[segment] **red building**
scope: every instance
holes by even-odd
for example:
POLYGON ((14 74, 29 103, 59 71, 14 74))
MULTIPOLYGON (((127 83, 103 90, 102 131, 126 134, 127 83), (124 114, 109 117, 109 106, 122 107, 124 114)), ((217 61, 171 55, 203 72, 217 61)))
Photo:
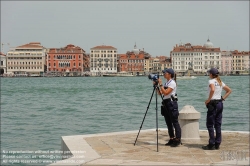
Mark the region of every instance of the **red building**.
POLYGON ((47 54, 47 65, 48 73, 49 75, 68 76, 78 76, 83 74, 84 70, 88 68, 89 67, 88 58, 85 53, 85 51, 81 48, 80 47, 70 44, 62 48, 50 48, 47 54))
POLYGON ((118 72, 126 71, 127 72, 131 72, 135 74, 133 75, 143 74, 144 72, 144 67, 145 59, 150 57, 150 55, 143 50, 143 51, 136 48, 136 45, 135 45, 133 50, 131 51, 129 51, 125 54, 118 54, 118 72))

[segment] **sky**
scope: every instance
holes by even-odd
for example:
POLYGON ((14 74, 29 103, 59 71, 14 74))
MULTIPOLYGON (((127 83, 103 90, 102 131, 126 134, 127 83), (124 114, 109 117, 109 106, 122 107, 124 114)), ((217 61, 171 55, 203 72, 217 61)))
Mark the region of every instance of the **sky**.
POLYGON ((184 43, 190 43, 193 45, 204 45, 207 41, 208 37, 215 47, 219 47, 223 50, 229 50, 249 51, 249 1, 158 1, 154 2, 150 1, 1 1, 1 42, 3 46, 1 49, 5 54, 10 48, 19 46, 31 42, 40 42, 45 48, 55 48, 64 47, 68 44, 73 44, 80 47, 89 53, 91 48, 100 45, 110 45, 118 49, 118 53, 126 53, 134 48, 135 42, 138 49, 143 49, 154 57, 157 56, 169 56, 171 51, 176 44, 184 43))

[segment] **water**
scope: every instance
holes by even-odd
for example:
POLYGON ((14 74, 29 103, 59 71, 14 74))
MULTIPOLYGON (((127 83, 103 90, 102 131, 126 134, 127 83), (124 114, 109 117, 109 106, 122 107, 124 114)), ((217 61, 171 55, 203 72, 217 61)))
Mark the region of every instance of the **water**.
MULTIPOLYGON (((121 131, 138 130, 145 114, 153 89, 152 82, 145 77, 63 77, 58 77, 50 78, 43 77, 39 78, 1 78, 1 150, 61 150, 61 136, 111 132, 121 131)), ((224 101, 224 106, 222 130, 245 131, 249 131, 249 76, 225 76, 221 79, 232 88, 232 94, 224 101)), ((197 111, 201 112, 200 129, 206 129, 205 125, 206 121, 206 108, 204 103, 207 98, 207 90, 208 76, 202 76, 192 80, 181 80, 177 81, 178 85, 177 91, 179 99, 179 106, 180 110, 186 105, 192 105, 197 111)), ((154 96, 151 103, 145 120, 142 129, 150 129, 156 127, 155 107, 156 105, 154 96)), ((161 100, 158 95, 159 125, 160 128, 166 128, 164 119, 160 114, 160 104, 161 100)))

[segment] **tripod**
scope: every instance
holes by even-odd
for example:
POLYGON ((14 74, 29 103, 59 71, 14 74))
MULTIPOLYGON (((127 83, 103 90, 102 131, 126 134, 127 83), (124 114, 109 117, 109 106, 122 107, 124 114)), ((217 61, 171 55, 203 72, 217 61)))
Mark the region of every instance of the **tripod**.
MULTIPOLYGON (((160 94, 160 90, 158 86, 157 87, 158 83, 156 83, 155 82, 154 87, 150 100, 148 104, 147 109, 142 122, 137 136, 134 144, 134 147, 136 143, 141 129, 145 119, 147 113, 152 99, 153 95, 155 91, 156 88, 160 94)), ((156 99, 156 124, 157 138, 157 153, 158 151, 158 115, 157 100, 157 92, 155 93, 156 99)), ((163 101, 163 98, 161 94, 160 95, 162 98, 163 101)))

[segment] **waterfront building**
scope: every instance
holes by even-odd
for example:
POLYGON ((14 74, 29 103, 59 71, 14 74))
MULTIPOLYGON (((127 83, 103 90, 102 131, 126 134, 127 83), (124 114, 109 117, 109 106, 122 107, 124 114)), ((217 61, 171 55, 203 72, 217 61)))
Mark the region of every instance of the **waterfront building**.
POLYGON ((85 53, 87 54, 83 55, 83 71, 86 72, 90 72, 90 54, 89 53, 85 53))
POLYGON ((206 73, 208 69, 213 68, 211 67, 217 68, 220 72, 221 68, 221 53, 220 48, 215 48, 208 38, 208 40, 203 46, 199 45, 193 45, 189 43, 176 45, 170 53, 170 55, 172 58, 172 66, 174 70, 178 73, 187 74, 188 70, 192 70, 193 72, 197 74, 206 73))
POLYGON ((101 46, 96 46, 90 49, 90 70, 91 74, 95 76, 98 75, 102 75, 102 73, 117 73, 117 50, 116 48, 112 46, 100 45, 101 46))
POLYGON ((67 46, 60 48, 50 48, 47 54, 47 69, 48 73, 46 74, 53 76, 80 76, 83 74, 84 70, 87 66, 86 66, 87 57, 84 50, 78 46, 76 46, 72 44, 68 44, 67 46))
POLYGON ((144 74, 144 62, 145 60, 144 55, 144 51, 142 51, 138 49, 137 48, 135 43, 134 48, 132 51, 128 51, 126 54, 126 56, 128 60, 127 68, 128 72, 133 72, 135 76, 136 75, 144 74))
POLYGON ((152 72, 152 67, 151 66, 153 59, 154 58, 149 57, 151 58, 145 58, 144 67, 144 72, 147 74, 152 72))
POLYGON ((231 64, 232 60, 232 56, 231 51, 221 51, 221 67, 222 65, 221 70, 221 74, 224 75, 231 74, 232 68, 232 62, 231 64))
POLYGON ((45 70, 45 59, 46 49, 42 46, 40 42, 30 42, 30 43, 13 48, 10 49, 7 54, 7 73, 9 74, 22 75, 39 76, 43 75, 43 74, 45 70))
POLYGON ((6 55, 4 53, 0 52, 0 70, 1 70, 1 72, 3 72, 3 74, 6 74, 8 72, 6 71, 6 55), (2 71, 3 70, 3 71, 2 71))
POLYGON ((124 71, 127 72, 128 70, 128 58, 126 54, 118 54, 117 61, 117 71, 120 72, 124 71))
POLYGON ((232 74, 249 74, 249 61, 250 63, 249 59, 250 53, 249 51, 241 51, 235 50, 231 52, 232 56, 232 74))
POLYGON ((164 70, 166 68, 172 68, 171 59, 171 57, 163 56, 157 56, 155 57, 159 59, 159 63, 160 71, 161 73, 163 69, 164 70))
POLYGON ((159 58, 153 57, 153 61, 151 58, 150 63, 151 64, 149 64, 151 68, 150 68, 152 73, 161 73, 161 66, 159 58))
POLYGON ((135 43, 134 47, 135 48, 130 51, 127 51, 126 54, 119 54, 118 61, 118 71, 124 71, 133 73, 133 75, 143 75, 148 74, 149 71, 147 61, 150 57, 151 55, 144 51, 144 48, 143 50, 137 49, 136 45, 135 43))

